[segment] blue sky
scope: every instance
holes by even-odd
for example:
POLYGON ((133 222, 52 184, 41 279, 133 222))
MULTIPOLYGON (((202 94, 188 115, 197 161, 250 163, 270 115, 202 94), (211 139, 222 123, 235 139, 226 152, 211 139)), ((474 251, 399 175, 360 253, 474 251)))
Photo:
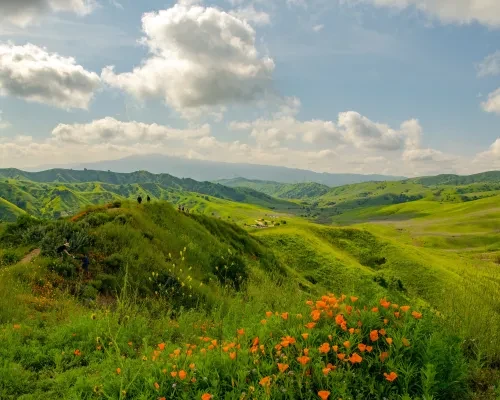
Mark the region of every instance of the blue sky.
POLYGON ((500 92, 495 92, 500 86, 500 4, 486 0, 466 0, 452 7, 447 0, 186 0, 176 1, 92 0, 7 0, 0 5, 0 143, 0 167, 28 167, 119 158, 132 154, 160 153, 222 161, 281 165, 322 171, 419 175, 446 172, 469 173, 500 168, 500 92))

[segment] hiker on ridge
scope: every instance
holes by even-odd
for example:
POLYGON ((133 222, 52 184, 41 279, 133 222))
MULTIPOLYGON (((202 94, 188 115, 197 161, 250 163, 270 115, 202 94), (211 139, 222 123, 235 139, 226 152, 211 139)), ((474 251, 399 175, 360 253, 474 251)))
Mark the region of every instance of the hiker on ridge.
POLYGON ((62 257, 61 258, 61 260, 64 256, 64 254, 71 257, 70 252, 69 254, 68 250, 70 247, 70 245, 67 239, 66 239, 65 243, 57 248, 56 251, 57 255, 62 257))
POLYGON ((150 203, 151 199, 149 195, 147 197, 147 202, 150 203))
POLYGON ((139 195, 137 199, 138 204, 140 205, 142 202, 142 197, 139 195))

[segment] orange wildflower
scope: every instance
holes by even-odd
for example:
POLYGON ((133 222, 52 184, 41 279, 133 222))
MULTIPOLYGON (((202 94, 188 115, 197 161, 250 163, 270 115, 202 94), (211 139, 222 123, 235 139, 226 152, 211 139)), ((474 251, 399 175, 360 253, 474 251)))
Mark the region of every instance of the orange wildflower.
POLYGON ((384 336, 386 335, 386 333, 385 329, 381 329, 380 331, 379 329, 379 333, 384 336))
POLYGON ((162 343, 158 344, 158 346, 159 350, 163 351, 165 348, 165 343, 162 343))
POLYGON ((303 351, 304 355, 308 356, 309 354, 309 350, 310 349, 307 348, 303 349, 303 351))
POLYGON ((335 321, 337 325, 341 325, 346 323, 346 322, 342 314, 338 314, 335 318, 335 321))
POLYGON ((332 335, 328 335, 328 338, 331 342, 333 340, 333 336, 332 335))
POLYGON ((361 363, 363 359, 359 354, 355 353, 353 353, 349 359, 349 361, 353 364, 357 363, 361 363))
POLYGON ((312 319, 315 321, 319 320, 321 316, 321 311, 316 309, 312 311, 311 314, 312 319))
POLYGON ((289 364, 279 363, 277 364, 280 372, 283 373, 289 368, 289 364))
POLYGON ((121 368, 117 368, 116 371, 116 372, 119 376, 121 373, 121 368))
POLYGON ((206 354, 207 350, 205 348, 201 348, 203 349, 200 349, 200 353, 202 354, 206 354))
POLYGON ((300 336, 302 336, 304 340, 307 340, 309 336, 309 334, 308 333, 304 333, 300 336))
POLYGON ((288 312, 284 312, 286 313, 282 313, 281 316, 284 320, 288 320, 289 314, 288 312))
POLYGON ((380 355, 380 361, 383 362, 389 357, 389 353, 387 352, 382 352, 380 355))
POLYGON ((264 387, 269 386, 270 386, 270 377, 268 376, 263 378, 262 378, 259 383, 260 385, 264 387))
POLYGON ((379 338, 378 331, 376 330, 372 330, 370 333, 370 338, 372 342, 373 340, 373 342, 378 340, 379 338))
POLYGON ((383 321, 385 326, 386 325, 390 322, 389 321, 388 319, 384 319, 383 321))
POLYGON ((266 312, 266 317, 269 318, 273 315, 273 312, 269 311, 266 312))
POLYGON ((217 340, 215 339, 211 341, 211 343, 215 348, 217 345, 217 340))
POLYGON ((390 345, 392 345, 393 341, 393 339, 391 338, 386 338, 387 343, 390 345))
POLYGON ((332 347, 333 351, 337 352, 338 351, 338 347, 339 346, 335 345, 332 347))
POLYGON ((410 342, 405 338, 404 339, 403 337, 402 342, 405 347, 409 347, 410 346, 410 342))
POLYGON ((240 337, 241 336, 245 334, 245 331, 242 327, 241 329, 237 329, 237 333, 240 337))
POLYGON ((230 353, 229 354, 229 355, 232 361, 233 360, 236 358, 237 353, 236 352, 232 352, 230 353))
POLYGON ((305 356, 297 357, 297 361, 302 365, 307 365, 305 364, 309 363, 310 359, 309 357, 304 355, 305 356))
POLYGON ((358 299, 358 297, 351 296, 350 298, 353 303, 357 301, 358 299))
POLYGON ((159 391, 160 386, 156 381, 154 384, 154 385, 157 391, 158 389, 159 391))
POLYGON ((338 353, 340 354, 337 354, 337 357, 342 361, 345 359, 346 355, 342 353, 338 353))
POLYGON ((412 307, 408 306, 401 306, 400 309, 404 312, 406 312, 412 307))
POLYGON ((365 344, 361 343, 359 345, 358 343, 358 348, 361 352, 365 352, 366 351, 366 347, 367 347, 365 344))
POLYGON ((74 355, 77 356, 81 356, 81 351, 78 349, 77 348, 74 352, 74 355))
POLYGON ((371 311, 375 313, 379 312, 379 309, 377 307, 373 307, 371 311))
POLYGON ((323 343, 319 348, 319 352, 322 353, 328 353, 330 351, 330 347, 329 343, 323 343))
POLYGON ((171 374, 171 376, 175 378, 177 375, 178 374, 177 371, 172 371, 171 374))
POLYGON ((350 327, 349 332, 351 335, 354 334, 355 330, 355 328, 351 328, 350 327))
POLYGON ((322 369, 323 374, 326 376, 331 372, 331 369, 327 367, 326 367, 322 369))
POLYGON ((422 318, 422 314, 418 312, 414 311, 413 310, 412 315, 415 319, 420 319, 422 318))
POLYGON ((391 303, 389 302, 385 299, 381 299, 380 301, 380 305, 385 308, 388 309, 391 303))
POLYGON ((212 397, 213 396, 208 393, 204 393, 201 397, 201 400, 210 400, 212 397))
POLYGON ((21 327, 21 325, 19 324, 14 324, 13 327, 15 329, 20 329, 21 327))
POLYGON ((400 318, 400 312, 394 312, 394 314, 396 318, 400 318))
POLYGON ((328 400, 329 396, 330 396, 330 392, 329 391, 325 391, 323 390, 318 392, 318 395, 321 400, 328 400))
POLYGON ((310 322, 304 326, 307 327, 305 328, 311 329, 315 327, 316 323, 314 322, 310 322))
POLYGON ((308 300, 307 302, 306 300, 306 305, 313 306, 314 302, 312 300, 308 300))
POLYGON ((386 379, 387 380, 391 382, 392 382, 397 379, 398 375, 394 372, 390 372, 389 374, 385 373, 384 374, 384 375, 386 379))
POLYGON ((372 346, 366 346, 366 351, 370 352, 374 349, 373 348, 372 346))
POLYGON ((182 381, 183 380, 186 378, 187 374, 184 370, 180 370, 179 373, 179 377, 182 381))
POLYGON ((343 344, 344 347, 346 348, 350 348, 351 346, 351 345, 349 341, 345 341, 343 344))
POLYGON ((267 322, 267 320, 265 319, 263 319, 259 322, 263 325, 265 325, 267 322))
POLYGON ((167 372, 167 369, 163 369, 162 372, 164 374, 168 373, 167 372))

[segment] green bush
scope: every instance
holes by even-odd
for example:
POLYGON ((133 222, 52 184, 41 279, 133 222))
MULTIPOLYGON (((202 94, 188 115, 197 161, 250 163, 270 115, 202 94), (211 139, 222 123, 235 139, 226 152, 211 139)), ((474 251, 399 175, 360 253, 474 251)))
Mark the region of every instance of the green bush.
POLYGON ((21 260, 21 259, 18 254, 14 251, 10 250, 5 250, 7 251, 4 251, 0 258, 0 266, 7 266, 15 264, 21 260))

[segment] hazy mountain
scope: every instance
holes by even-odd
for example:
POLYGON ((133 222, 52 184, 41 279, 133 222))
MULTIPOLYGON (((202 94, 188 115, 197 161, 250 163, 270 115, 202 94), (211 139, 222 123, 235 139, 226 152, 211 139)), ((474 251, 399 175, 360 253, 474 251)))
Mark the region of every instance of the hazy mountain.
MULTIPOLYGON (((166 173, 181 178, 190 178, 200 181, 214 181, 222 179, 243 178, 255 180, 263 180, 287 183, 313 182, 330 186, 334 186, 371 181, 401 180, 405 177, 378 175, 344 174, 320 173, 307 170, 289 168, 283 167, 252 164, 238 164, 190 159, 161 155, 143 155, 141 156, 132 156, 117 160, 103 161, 92 163, 69 165, 64 166, 64 168, 103 170, 110 170, 116 172, 132 172, 140 170, 146 170, 153 173, 166 173)), ((38 169, 46 169, 46 166, 38 169)))

